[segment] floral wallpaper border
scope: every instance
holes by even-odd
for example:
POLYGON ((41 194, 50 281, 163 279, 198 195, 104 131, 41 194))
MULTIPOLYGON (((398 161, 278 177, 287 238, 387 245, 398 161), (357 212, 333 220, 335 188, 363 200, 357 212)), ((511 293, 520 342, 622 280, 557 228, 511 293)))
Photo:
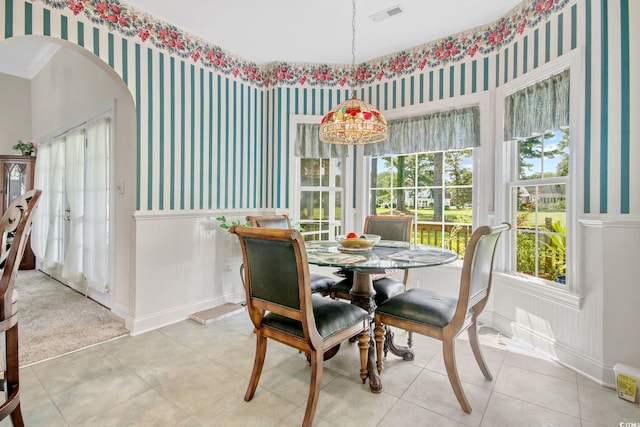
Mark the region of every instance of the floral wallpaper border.
POLYGON ((457 34, 414 48, 396 53, 357 65, 354 74, 351 65, 299 64, 279 62, 261 66, 226 52, 220 47, 191 35, 170 24, 137 10, 117 0, 37 0, 55 9, 68 9, 75 15, 83 14, 93 23, 107 27, 110 32, 117 31, 127 37, 137 39, 141 42, 150 42, 155 46, 179 57, 192 60, 225 75, 230 75, 261 87, 284 85, 304 85, 326 87, 349 87, 349 79, 353 73, 355 84, 368 84, 409 74, 427 67, 439 67, 481 54, 487 54, 508 44, 518 34, 522 34, 527 27, 533 27, 566 5, 570 0, 526 0, 518 7, 497 21, 464 33, 457 34))

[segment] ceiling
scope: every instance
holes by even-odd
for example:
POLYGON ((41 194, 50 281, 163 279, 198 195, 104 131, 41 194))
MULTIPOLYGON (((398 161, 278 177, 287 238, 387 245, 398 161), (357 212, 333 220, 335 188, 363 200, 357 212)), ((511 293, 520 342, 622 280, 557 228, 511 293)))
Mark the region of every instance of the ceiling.
POLYGON ((10 39, 6 41, 0 42, 0 73, 2 73, 24 78, 32 79, 38 72, 48 61, 60 47, 58 44, 45 42, 37 38, 19 38, 15 39, 10 39))
MULTIPOLYGON (((352 3, 346 0, 326 0, 322 2, 307 0, 237 0, 233 1, 189 0, 131 0, 121 2, 174 25, 184 31, 222 48, 226 51, 261 65, 277 61, 292 63, 352 64, 352 3)), ((492 23, 520 4, 523 0, 356 0, 356 37, 355 60, 360 63, 427 43, 454 34, 492 23), (390 16, 384 11, 400 7, 402 12, 390 16), (379 13, 387 18, 375 21, 372 16, 379 13)), ((31 78, 42 64, 43 56, 52 55, 55 50, 50 44, 19 39, 0 43, 0 72, 31 78)))

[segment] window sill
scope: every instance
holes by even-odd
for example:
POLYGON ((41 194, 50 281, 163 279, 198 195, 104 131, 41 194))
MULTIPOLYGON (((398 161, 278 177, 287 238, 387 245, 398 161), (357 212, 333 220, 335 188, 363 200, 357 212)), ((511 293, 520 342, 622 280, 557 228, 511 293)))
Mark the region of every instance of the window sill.
POLYGON ((498 279, 499 283, 511 289, 533 296, 544 299, 571 309, 578 310, 582 308, 583 297, 579 295, 572 293, 567 290, 560 289, 553 285, 547 284, 545 280, 527 277, 509 273, 504 273, 494 272, 494 280, 498 279))

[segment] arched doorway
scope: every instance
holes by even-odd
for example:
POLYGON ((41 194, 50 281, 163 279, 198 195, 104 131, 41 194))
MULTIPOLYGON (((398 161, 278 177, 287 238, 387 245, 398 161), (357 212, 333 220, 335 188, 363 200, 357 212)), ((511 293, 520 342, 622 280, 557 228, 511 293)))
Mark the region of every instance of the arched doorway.
MULTIPOLYGON (((16 37, 0 42, 0 62, 13 64, 16 74, 20 72, 19 65, 21 61, 32 68, 24 68, 21 78, 29 80, 28 100, 5 99, 1 102, 19 102, 24 115, 29 115, 29 138, 37 142, 56 135, 102 112, 110 110, 114 120, 111 156, 109 194, 109 215, 111 220, 109 240, 109 296, 100 302, 122 317, 129 318, 133 291, 129 273, 134 265, 132 258, 132 213, 135 209, 135 150, 136 118, 134 101, 128 88, 120 77, 104 61, 82 48, 72 43, 49 37, 26 36, 16 37)), ((11 144, 9 140, 0 149, 7 153, 11 152, 11 144)))

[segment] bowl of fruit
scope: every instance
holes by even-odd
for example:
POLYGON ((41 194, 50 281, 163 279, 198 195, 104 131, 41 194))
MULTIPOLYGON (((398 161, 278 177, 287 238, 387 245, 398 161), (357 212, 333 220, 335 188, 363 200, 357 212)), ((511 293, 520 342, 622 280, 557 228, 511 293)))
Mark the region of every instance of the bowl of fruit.
POLYGON ((372 246, 379 242, 382 236, 371 234, 363 234, 359 235, 355 232, 351 232, 345 235, 340 235, 336 236, 336 240, 340 245, 338 249, 353 250, 370 250, 372 246))

